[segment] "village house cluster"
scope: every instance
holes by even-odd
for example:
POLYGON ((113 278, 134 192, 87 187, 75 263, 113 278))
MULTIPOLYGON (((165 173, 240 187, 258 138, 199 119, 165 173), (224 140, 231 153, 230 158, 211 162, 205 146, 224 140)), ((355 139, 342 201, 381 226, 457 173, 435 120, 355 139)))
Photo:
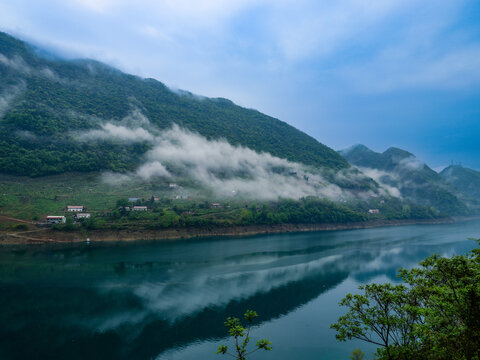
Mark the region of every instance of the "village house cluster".
MULTIPOLYGON (((152 209, 146 205, 150 203, 143 198, 137 197, 129 197, 127 199, 130 205, 120 207, 125 211, 145 212, 152 209)), ((66 213, 71 213, 74 222, 80 222, 91 217, 84 205, 68 205, 62 210, 66 213)), ((58 215, 49 215, 45 217, 45 224, 65 224, 67 219, 66 214, 62 215, 58 215)), ((169 189, 174 190, 180 190, 184 188, 178 184, 173 182, 168 184, 169 189)), ((170 197, 174 200, 183 199, 187 199, 190 197, 185 194, 177 194, 170 197)), ((210 208, 215 209, 224 208, 220 203, 211 203, 210 208)), ((152 195, 151 199, 155 202, 159 202, 161 199, 152 195)))
MULTIPOLYGON (((86 213, 86 208, 82 205, 68 205, 65 210, 68 212, 75 213, 73 217, 75 222, 76 221, 81 221, 87 219, 91 217, 91 213, 86 213)), ((66 217, 62 215, 48 215, 45 219, 45 223, 48 224, 62 224, 66 223, 66 217)))

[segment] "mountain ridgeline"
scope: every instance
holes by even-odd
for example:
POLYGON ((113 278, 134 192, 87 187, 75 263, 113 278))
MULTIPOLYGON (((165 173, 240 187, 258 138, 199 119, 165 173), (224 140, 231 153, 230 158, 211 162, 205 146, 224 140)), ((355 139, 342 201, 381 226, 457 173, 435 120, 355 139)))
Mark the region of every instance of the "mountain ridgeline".
POLYGON ((339 152, 349 163, 360 168, 366 174, 372 177, 379 183, 398 190, 401 196, 416 203, 435 208, 444 213, 455 215, 467 215, 470 211, 469 206, 475 202, 473 194, 465 195, 462 200, 460 194, 446 179, 418 159, 410 152, 392 147, 381 153, 375 152, 363 145, 357 145, 339 152))
POLYGON ((89 143, 76 141, 72 136, 73 132, 99 128, 104 121, 117 121, 125 118, 136 108, 158 129, 166 129, 175 124, 196 132, 209 139, 226 139, 229 143, 250 148, 258 152, 267 152, 278 157, 316 167, 323 167, 336 170, 348 167, 348 163, 333 150, 286 123, 251 109, 243 108, 224 98, 203 98, 184 91, 173 91, 157 80, 129 75, 99 62, 88 60, 66 60, 44 53, 29 45, 4 33, 0 33, 0 172, 18 175, 37 176, 74 171, 85 172, 103 170, 122 171, 131 170, 150 147, 147 143, 119 144, 111 141, 89 143))
POLYGON ((468 203, 476 212, 480 212, 480 172, 458 165, 451 165, 444 169, 440 174, 445 180, 447 182, 452 185, 459 194, 460 198, 468 203))

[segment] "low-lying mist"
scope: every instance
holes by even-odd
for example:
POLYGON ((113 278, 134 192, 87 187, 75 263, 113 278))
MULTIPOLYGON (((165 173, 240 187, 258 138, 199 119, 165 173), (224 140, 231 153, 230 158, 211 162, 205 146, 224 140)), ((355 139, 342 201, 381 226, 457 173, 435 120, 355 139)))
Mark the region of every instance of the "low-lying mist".
POLYGON ((310 167, 273 156, 268 153, 259 153, 242 146, 233 146, 224 139, 210 140, 198 134, 174 124, 170 129, 162 130, 155 128, 140 111, 136 110, 122 121, 104 121, 98 129, 75 134, 76 140, 81 141, 147 142, 153 146, 144 156, 143 160, 134 172, 126 174, 108 173, 104 174, 104 180, 113 184, 136 179, 153 182, 158 181, 180 181, 186 178, 200 187, 208 189, 219 196, 236 196, 264 200, 274 200, 280 198, 292 198, 296 199, 307 196, 316 196, 337 201, 362 196, 369 196, 379 192, 388 195, 388 191, 379 188, 361 192, 341 188, 334 179, 338 178, 342 183, 347 178, 352 182, 360 182, 368 179, 362 174, 349 169, 335 173, 310 167))
POLYGON ((19 82, 18 84, 9 86, 4 89, 0 94, 0 118, 2 118, 7 112, 18 95, 19 96, 25 89, 27 85, 23 82, 19 82))

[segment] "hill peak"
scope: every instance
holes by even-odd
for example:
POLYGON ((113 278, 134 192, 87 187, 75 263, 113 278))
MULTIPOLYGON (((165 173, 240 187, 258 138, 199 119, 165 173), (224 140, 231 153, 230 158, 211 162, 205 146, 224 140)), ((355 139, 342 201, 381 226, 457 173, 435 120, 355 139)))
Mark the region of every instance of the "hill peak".
POLYGON ((385 156, 387 156, 391 158, 403 159, 413 157, 415 157, 415 155, 405 150, 395 147, 390 147, 382 153, 385 156))
POLYGON ((373 152, 371 149, 366 146, 362 144, 356 144, 344 149, 338 151, 338 152, 343 155, 346 155, 351 154, 357 152, 373 152))

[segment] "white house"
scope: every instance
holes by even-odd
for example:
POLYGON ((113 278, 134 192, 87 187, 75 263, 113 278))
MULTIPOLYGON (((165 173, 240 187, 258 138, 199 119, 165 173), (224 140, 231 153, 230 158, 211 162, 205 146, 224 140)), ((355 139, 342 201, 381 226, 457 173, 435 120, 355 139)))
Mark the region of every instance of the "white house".
POLYGON ((171 198, 178 200, 179 199, 187 199, 190 197, 187 195, 176 195, 171 198))
POLYGON ((378 209, 369 209, 368 212, 370 214, 377 214, 381 211, 378 209))
POLYGON ((148 210, 147 206, 133 206, 132 210, 135 211, 146 211, 148 210))
POLYGON ((66 217, 64 216, 47 216, 45 220, 46 223, 49 224, 54 224, 65 223, 66 221, 66 217))
POLYGON ((90 213, 78 213, 75 215, 76 219, 87 219, 91 217, 90 213))
POLYGON ((70 212, 83 212, 84 210, 84 206, 67 206, 67 211, 70 212))

